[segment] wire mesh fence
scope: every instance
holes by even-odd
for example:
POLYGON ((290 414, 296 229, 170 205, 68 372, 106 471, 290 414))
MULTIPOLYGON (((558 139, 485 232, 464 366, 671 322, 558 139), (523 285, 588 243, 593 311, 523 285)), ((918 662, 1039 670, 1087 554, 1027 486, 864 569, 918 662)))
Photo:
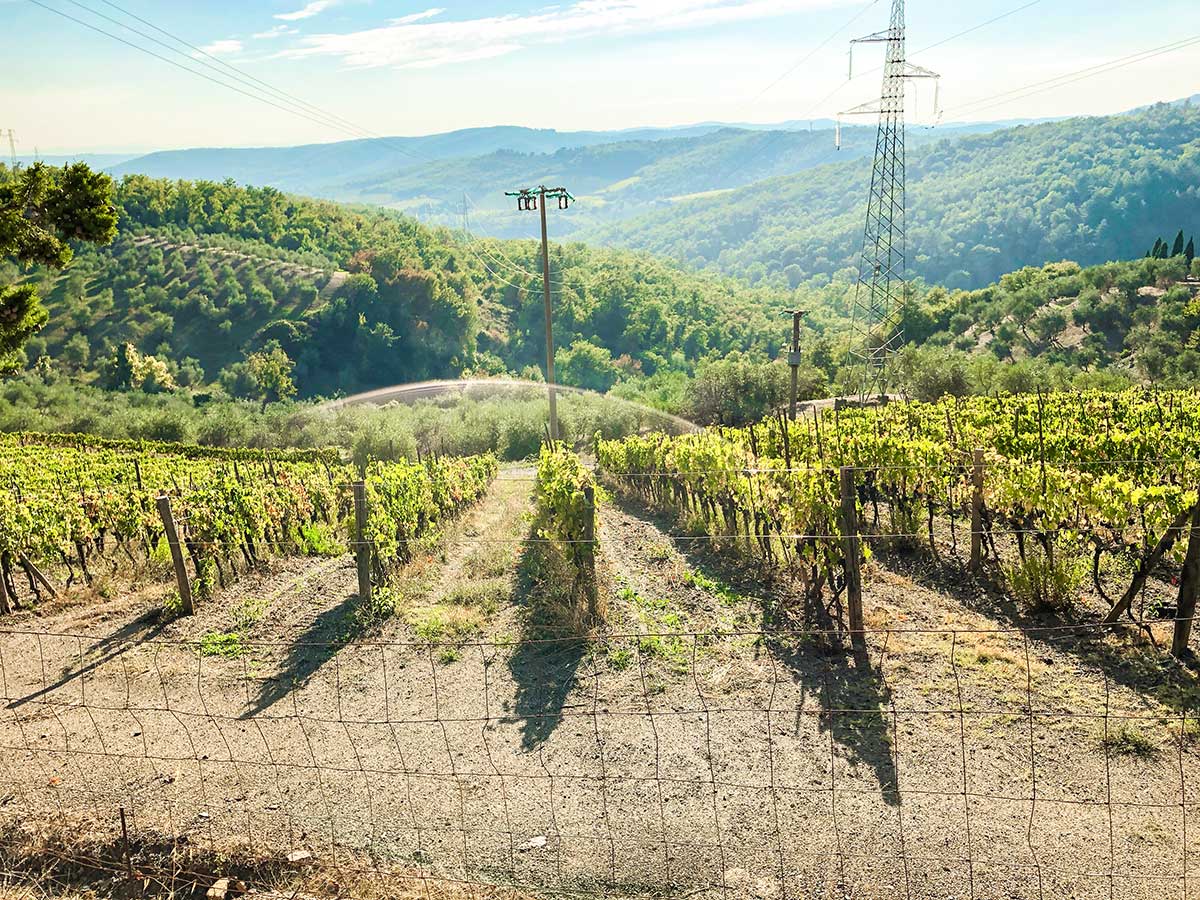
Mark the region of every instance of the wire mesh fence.
MULTIPOLYGON (((312 862, 393 887, 611 896, 616 893, 715 897, 1186 897, 1196 891, 1200 748, 1193 674, 1119 628, 1098 624, 1039 629, 870 629, 857 653, 835 632, 783 630, 640 633, 588 639, 428 642, 243 643, 227 657, 193 642, 119 632, 107 637, 0 629, 0 817, 8 822, 88 820, 139 846, 151 834, 230 860, 235 851, 295 866, 298 879, 312 862)), ((124 878, 146 862, 73 850, 67 842, 56 853, 124 878)))

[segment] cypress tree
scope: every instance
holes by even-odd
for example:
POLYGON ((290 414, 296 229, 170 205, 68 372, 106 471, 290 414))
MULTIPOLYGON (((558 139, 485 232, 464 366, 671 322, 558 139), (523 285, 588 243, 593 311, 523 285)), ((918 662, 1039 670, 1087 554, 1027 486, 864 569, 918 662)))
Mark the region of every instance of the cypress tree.
POLYGON ((1194 260, 1196 255, 1195 250, 1194 237, 1189 239, 1184 252, 1189 264, 1191 264, 1194 260))
POLYGON ((1171 257, 1183 255, 1184 251, 1185 239, 1184 233, 1182 229, 1180 229, 1174 243, 1171 254, 1171 257))
POLYGON ((1159 258, 1163 242, 1161 238, 1157 238, 1154 246, 1151 252, 1151 258, 1159 258))

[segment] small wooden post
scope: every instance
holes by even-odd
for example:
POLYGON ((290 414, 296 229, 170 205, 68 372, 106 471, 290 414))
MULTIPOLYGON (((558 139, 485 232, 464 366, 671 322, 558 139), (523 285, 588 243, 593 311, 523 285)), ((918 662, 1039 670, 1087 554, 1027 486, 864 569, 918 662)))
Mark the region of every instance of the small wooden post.
POLYGON ((854 469, 851 465, 840 468, 841 528, 843 539, 843 559, 848 613, 852 642, 856 649, 865 648, 865 642, 862 597, 860 540, 854 469))
POLYGON ((126 813, 124 806, 119 809, 122 837, 122 846, 127 878, 131 881, 136 877, 133 869, 130 851, 126 813))
POLYGON ((366 538, 368 517, 367 501, 364 481, 353 482, 353 492, 355 511, 355 541, 359 596, 360 601, 369 602, 372 597, 372 589, 370 569, 371 557, 371 548, 366 538))
POLYGON ((984 490, 984 450, 976 448, 973 452, 972 482, 973 488, 971 511, 971 525, 970 570, 977 573, 982 566, 984 490))
POLYGON ((583 488, 586 510, 584 525, 582 552, 584 589, 587 598, 589 622, 594 622, 599 618, 598 601, 598 587, 595 569, 596 513, 594 485, 588 484, 583 488))
POLYGON ((47 591, 53 598, 57 598, 57 591, 41 570, 23 553, 19 553, 18 556, 21 563, 26 569, 47 591))
POLYGON ((9 599, 2 566, 0 566, 0 614, 4 614, 11 613, 13 609, 9 599))
POLYGON ((1189 641, 1197 604, 1197 596, 1200 591, 1200 501, 1192 510, 1189 544, 1187 548, 1181 577, 1172 645, 1172 654, 1177 657, 1182 657, 1187 653, 1189 641))
POLYGON ((169 495, 160 495, 157 499, 157 505, 171 553, 175 573, 182 606, 182 615, 193 615, 194 607, 190 581, 186 569, 184 559, 172 510, 169 495))

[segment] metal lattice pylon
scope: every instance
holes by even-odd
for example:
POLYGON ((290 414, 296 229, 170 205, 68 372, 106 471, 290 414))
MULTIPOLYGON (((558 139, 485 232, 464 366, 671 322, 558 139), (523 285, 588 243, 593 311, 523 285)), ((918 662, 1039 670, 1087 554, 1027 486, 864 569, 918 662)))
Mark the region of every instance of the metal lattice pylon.
POLYGON ((889 28, 851 43, 886 43, 886 54, 880 99, 843 112, 839 115, 878 114, 877 138, 859 272, 852 309, 852 340, 849 363, 859 372, 859 399, 886 393, 888 382, 888 362, 903 338, 902 317, 907 295, 905 229, 905 92, 909 78, 939 78, 936 74, 906 62, 905 0, 893 0, 889 28))

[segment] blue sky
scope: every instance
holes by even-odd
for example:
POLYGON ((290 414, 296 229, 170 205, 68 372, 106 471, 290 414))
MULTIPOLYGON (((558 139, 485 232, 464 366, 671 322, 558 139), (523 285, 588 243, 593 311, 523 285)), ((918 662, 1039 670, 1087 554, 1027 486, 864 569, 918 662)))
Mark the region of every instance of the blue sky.
MULTIPOLYGON (((99 12, 172 44, 171 39, 125 16, 127 11, 205 50, 238 69, 353 123, 344 131, 271 107, 160 61, 26 0, 0 0, 6 75, 0 94, 0 129, 14 128, 21 153, 151 149, 172 147, 281 145, 346 139, 357 133, 412 135, 483 125, 511 124, 568 129, 609 129, 715 120, 764 122, 824 117, 867 100, 878 90, 878 48, 856 52, 857 78, 847 83, 847 40, 886 27, 889 0, 564 0, 555 6, 542 3, 373 0, 206 0, 199 2, 120 0, 36 0, 214 77, 217 73, 94 14, 99 12)), ((909 0, 909 43, 913 61, 942 73, 941 100, 949 118, 991 119, 1111 112, 1200 92, 1200 43, 1115 71, 999 105, 967 106, 973 101, 1200 33, 1195 0, 1166 0, 1153 5, 1111 0, 1027 0, 909 0), (921 54, 916 51, 1005 13, 1012 15, 921 54)), ((933 90, 923 89, 911 99, 918 122, 932 115, 933 90)))

